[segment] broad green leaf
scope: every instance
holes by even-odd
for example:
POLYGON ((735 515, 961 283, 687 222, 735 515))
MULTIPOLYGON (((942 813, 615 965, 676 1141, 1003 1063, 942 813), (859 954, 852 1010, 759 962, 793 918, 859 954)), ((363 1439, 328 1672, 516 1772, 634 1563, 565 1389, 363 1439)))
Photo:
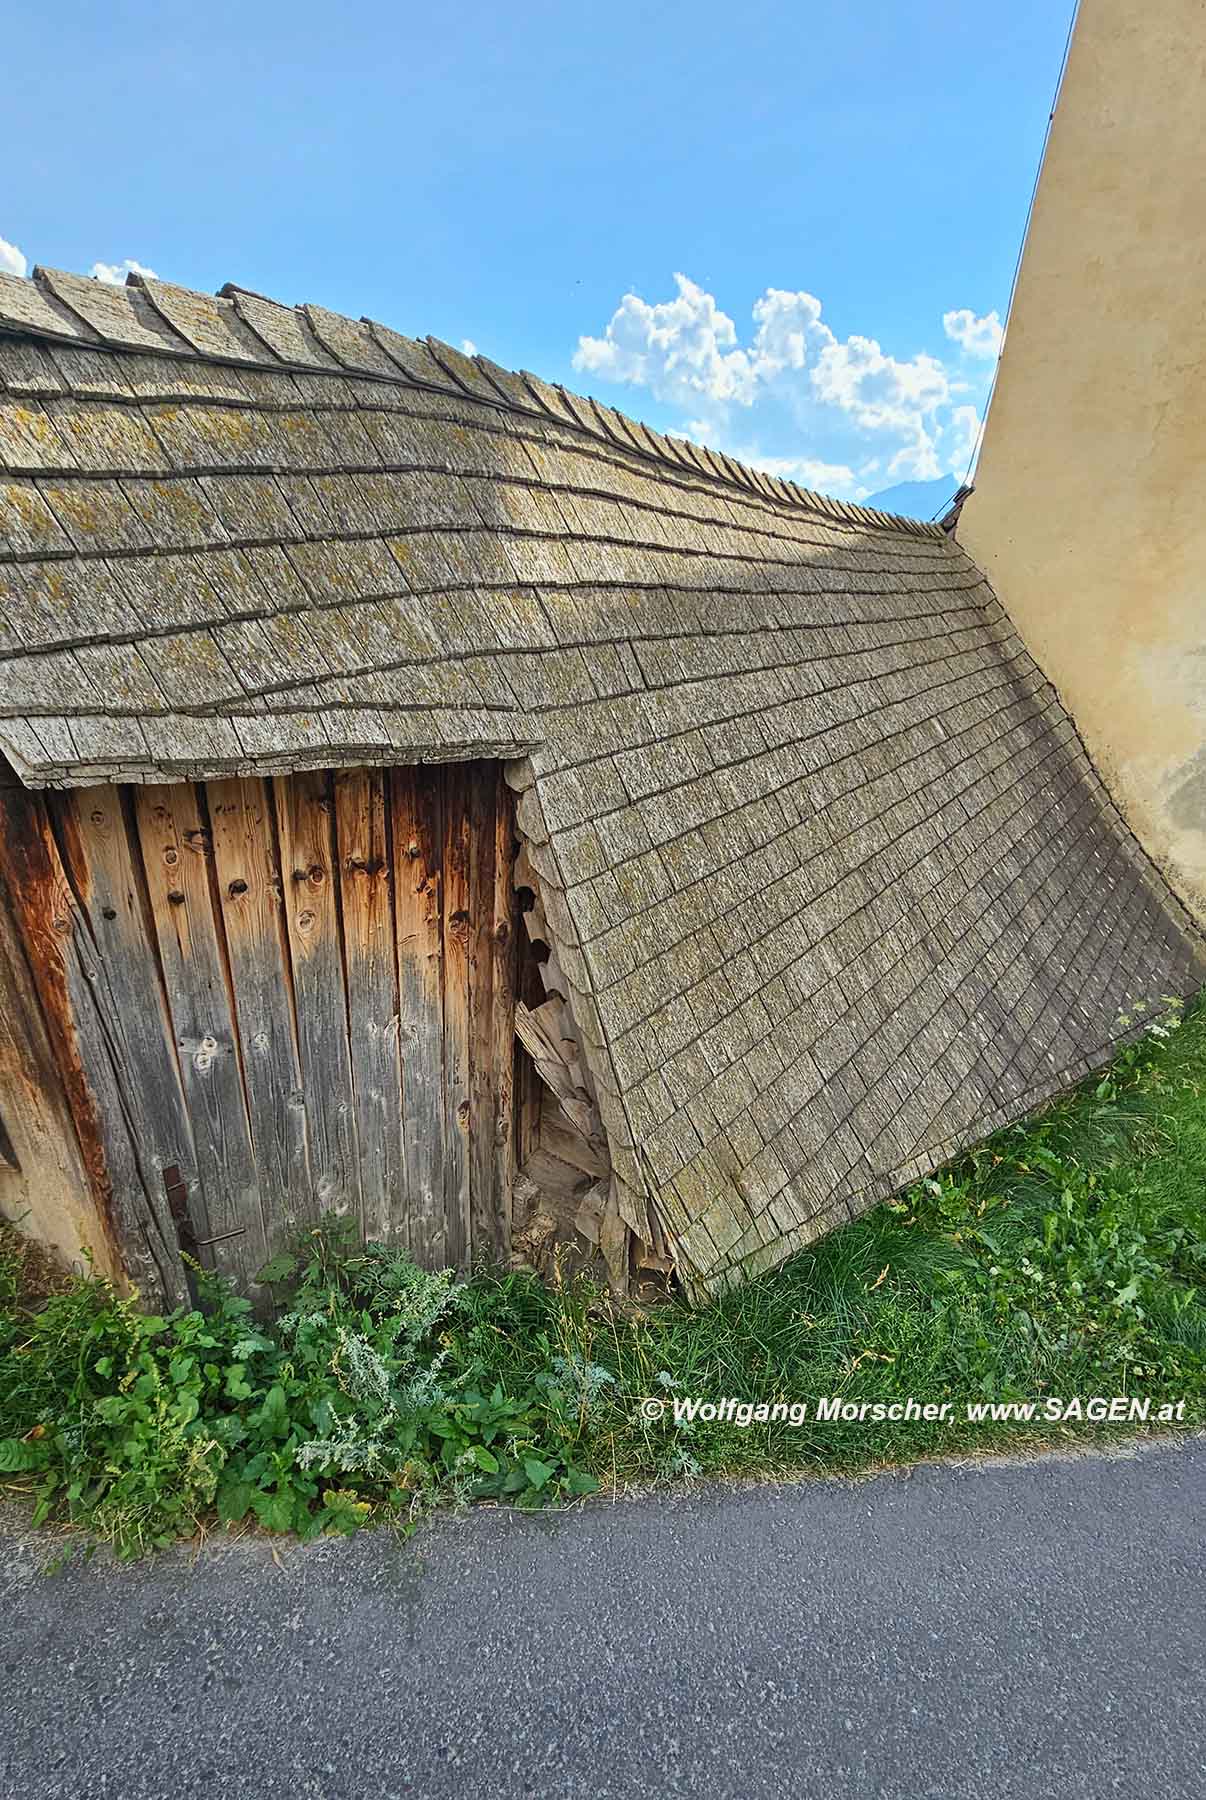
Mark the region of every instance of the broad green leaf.
POLYGON ((269 1389, 258 1415, 259 1424, 267 1432, 274 1434, 282 1433, 287 1424, 288 1412, 285 1390, 280 1384, 274 1384, 269 1389))
POLYGON ((233 1362, 225 1368, 224 1394, 231 1399, 246 1399, 252 1395, 253 1389, 246 1379, 243 1363, 233 1362))
POLYGON ((537 1490, 543 1488, 556 1472, 555 1466, 534 1456, 524 1456, 523 1467, 530 1485, 537 1490))
POLYGON ((251 1503, 259 1522, 266 1530, 280 1532, 288 1531, 293 1524, 294 1512, 294 1502, 291 1494, 278 1492, 273 1494, 258 1493, 253 1495, 251 1503))
POLYGON ((231 1480, 220 1484, 216 1495, 216 1505, 219 1517, 223 1523, 235 1523, 244 1518, 252 1503, 253 1489, 250 1483, 242 1480, 231 1480))
POLYGON ((252 1280, 258 1285, 269 1285, 285 1281, 295 1272, 298 1266, 297 1259, 286 1253, 279 1253, 268 1261, 257 1273, 252 1280))

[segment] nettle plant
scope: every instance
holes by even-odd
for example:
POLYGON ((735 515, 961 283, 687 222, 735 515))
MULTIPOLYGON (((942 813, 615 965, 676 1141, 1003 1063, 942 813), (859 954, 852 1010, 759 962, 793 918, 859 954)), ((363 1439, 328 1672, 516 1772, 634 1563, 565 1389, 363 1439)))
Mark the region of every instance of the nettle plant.
POLYGON ((259 1274, 283 1311, 271 1326, 256 1323, 250 1304, 204 1271, 196 1272, 201 1306, 165 1317, 147 1315, 95 1278, 50 1303, 0 1346, 4 1391, 0 1471, 29 1479, 37 1493, 36 1520, 63 1515, 132 1555, 198 1530, 212 1510, 227 1526, 245 1522, 309 1538, 324 1532, 350 1532, 376 1515, 409 1524, 432 1506, 450 1501, 493 1499, 531 1508, 589 1492, 597 1483, 570 1461, 580 1396, 573 1378, 540 1373, 519 1393, 481 1382, 481 1367, 448 1329, 469 1291, 449 1272, 427 1273, 383 1245, 355 1248, 346 1222, 325 1219, 296 1255, 276 1257, 259 1274))

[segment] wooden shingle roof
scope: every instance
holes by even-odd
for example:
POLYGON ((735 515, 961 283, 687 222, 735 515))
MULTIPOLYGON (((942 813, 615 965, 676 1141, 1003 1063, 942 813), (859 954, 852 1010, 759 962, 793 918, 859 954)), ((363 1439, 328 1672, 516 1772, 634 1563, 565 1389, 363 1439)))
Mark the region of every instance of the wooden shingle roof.
POLYGON ((938 528, 822 498, 525 375, 314 306, 289 308, 232 286, 215 298, 144 279, 122 289, 42 270, 0 280, 0 747, 29 786, 210 778, 230 772, 502 756, 509 770, 603 1111, 629 1222, 639 1231, 652 1204, 689 1278, 711 1286, 766 1266, 1106 1059, 1133 999, 1191 991, 1203 979, 1199 941, 1102 788, 1070 721, 974 565, 938 528))

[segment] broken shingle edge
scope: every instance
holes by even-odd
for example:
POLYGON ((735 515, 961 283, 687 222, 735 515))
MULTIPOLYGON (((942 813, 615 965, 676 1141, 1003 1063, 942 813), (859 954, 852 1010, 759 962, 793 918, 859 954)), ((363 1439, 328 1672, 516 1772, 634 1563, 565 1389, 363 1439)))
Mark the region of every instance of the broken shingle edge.
POLYGON ((677 1236, 662 1212, 639 1157, 610 1042, 600 1014, 594 982, 565 891, 566 881, 555 852, 540 800, 537 771, 530 756, 504 763, 504 776, 515 797, 516 833, 540 882, 540 899, 566 990, 565 1001, 579 1036, 580 1050, 590 1074, 610 1156, 614 1202, 624 1225, 645 1244, 655 1243, 659 1230, 674 1247, 676 1261, 682 1269, 677 1236))

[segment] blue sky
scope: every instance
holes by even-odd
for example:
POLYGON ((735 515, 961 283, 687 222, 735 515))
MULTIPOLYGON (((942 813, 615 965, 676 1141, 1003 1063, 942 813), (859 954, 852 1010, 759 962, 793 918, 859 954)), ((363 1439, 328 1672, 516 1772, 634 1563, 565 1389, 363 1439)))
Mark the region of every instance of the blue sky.
POLYGON ((506 366, 523 366, 830 491, 854 495, 961 470, 992 371, 994 350, 1070 16, 1071 0, 894 0, 636 4, 463 3, 449 8, 212 0, 205 6, 64 0, 52 16, 30 6, 6 19, 7 91, 0 122, 0 264, 119 270, 127 258, 182 284, 212 291, 228 279, 288 301, 309 300, 478 348, 506 366))

